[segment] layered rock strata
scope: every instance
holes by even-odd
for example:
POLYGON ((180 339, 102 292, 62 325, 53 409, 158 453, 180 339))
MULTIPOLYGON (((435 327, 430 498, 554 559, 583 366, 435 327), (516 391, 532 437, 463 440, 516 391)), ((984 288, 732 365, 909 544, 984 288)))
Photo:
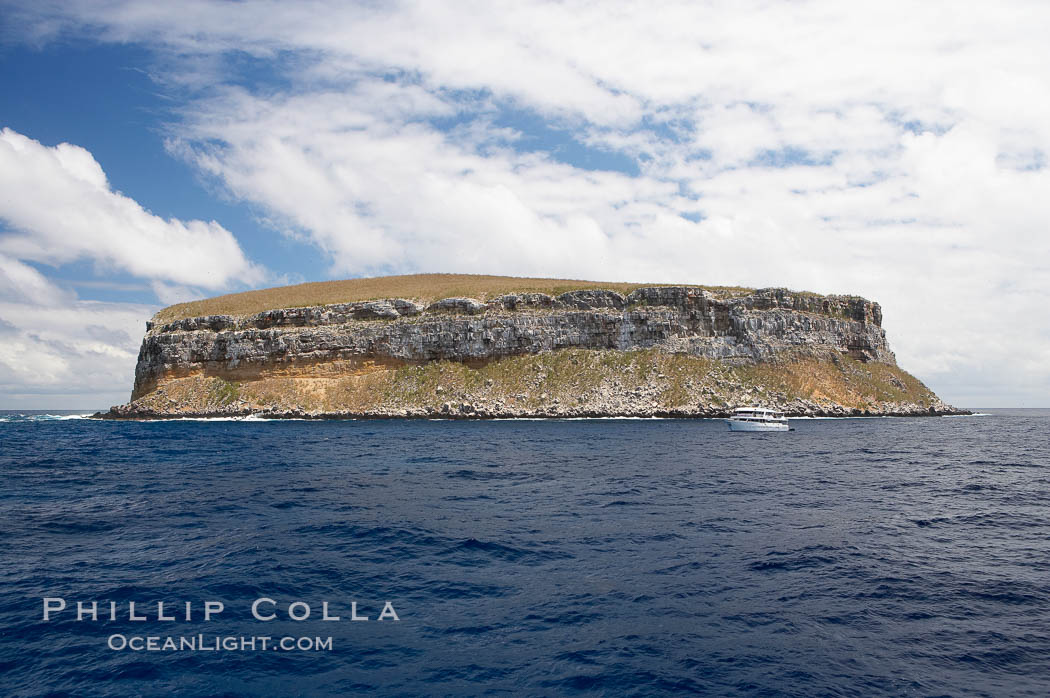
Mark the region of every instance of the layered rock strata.
MULTIPOLYGON (((879 365, 900 373, 884 336, 880 305, 858 297, 793 294, 783 289, 765 289, 728 299, 694 287, 647 287, 625 296, 609 290, 573 291, 556 296, 534 293, 504 295, 490 300, 447 298, 425 305, 406 299, 375 300, 324 306, 270 310, 247 317, 220 315, 184 319, 160 325, 149 322, 138 360, 131 404, 111 411, 114 416, 233 413, 332 416, 480 416, 664 414, 707 416, 725 413, 737 403, 754 404, 759 396, 710 387, 711 366, 797 365, 802 361, 879 365), (540 394, 552 398, 541 382, 516 393, 507 382, 523 358, 551 356, 565 351, 628 354, 642 351, 651 364, 673 355, 691 362, 689 385, 673 393, 634 397, 638 384, 621 397, 614 374, 602 379, 589 399, 572 398, 572 404, 536 402, 540 394), (486 390, 460 391, 454 402, 398 393, 397 381, 419 381, 403 369, 452 363, 477 372, 493 362, 505 364, 487 370, 486 390), (195 384, 206 396, 171 398, 195 384), (221 390, 200 381, 222 381, 221 390), (382 373, 383 380, 362 377, 382 373), (285 389, 273 388, 279 378, 285 389)), ((794 413, 839 414, 858 411, 860 399, 869 413, 939 413, 953 411, 924 387, 911 392, 902 386, 844 402, 797 390, 773 391, 761 399, 794 413)), ((593 357, 577 354, 589 366, 593 357)))

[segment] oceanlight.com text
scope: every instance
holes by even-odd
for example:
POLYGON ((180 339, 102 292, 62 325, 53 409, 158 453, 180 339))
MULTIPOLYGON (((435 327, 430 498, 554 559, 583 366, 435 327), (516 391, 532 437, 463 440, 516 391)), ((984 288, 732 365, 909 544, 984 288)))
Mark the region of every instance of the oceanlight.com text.
POLYGON ((298 637, 248 636, 190 635, 178 636, 149 636, 114 634, 107 639, 107 646, 113 651, 183 651, 206 652, 263 651, 331 651, 333 647, 332 637, 316 637, 302 636, 298 637))

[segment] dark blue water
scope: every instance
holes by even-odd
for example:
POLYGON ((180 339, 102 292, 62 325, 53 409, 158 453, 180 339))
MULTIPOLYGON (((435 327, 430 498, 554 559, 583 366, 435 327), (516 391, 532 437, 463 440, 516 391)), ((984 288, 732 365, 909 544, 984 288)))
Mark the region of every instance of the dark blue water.
POLYGON ((548 695, 1047 695, 1050 680, 1050 411, 1012 411, 984 417, 796 421, 788 434, 738 434, 716 421, 284 422, 105 422, 3 417, 0 432, 0 684, 3 695, 146 695, 177 691, 185 695, 465 694, 548 695), (110 636, 332 638, 332 650, 139 651, 108 648, 110 636), (75 601, 118 602, 118 620, 76 621, 75 601), (192 621, 157 621, 156 601, 179 609, 192 602, 192 621), (249 605, 260 596, 277 600, 277 621, 253 619, 249 605), (62 597, 70 607, 43 623, 43 597, 62 597), (309 620, 289 621, 284 609, 295 600, 311 605, 309 620), (202 603, 222 601, 226 610, 204 623, 202 603), (129 600, 151 616, 146 622, 128 621, 129 600), (388 600, 401 620, 375 618, 388 600), (369 622, 349 621, 351 601, 369 622), (341 621, 320 620, 322 601, 341 621))

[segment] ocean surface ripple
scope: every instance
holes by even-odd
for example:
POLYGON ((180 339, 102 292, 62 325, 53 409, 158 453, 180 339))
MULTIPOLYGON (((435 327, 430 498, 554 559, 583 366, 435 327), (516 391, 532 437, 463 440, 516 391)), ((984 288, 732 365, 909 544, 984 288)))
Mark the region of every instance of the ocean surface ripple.
POLYGON ((3 695, 324 695, 372 693, 387 695, 903 695, 1046 696, 1050 681, 1050 411, 1027 410, 959 418, 796 420, 787 434, 731 434, 721 421, 645 420, 449 422, 441 421, 258 422, 216 421, 109 422, 0 412, 0 685, 3 695), (139 651, 108 649, 107 638, 115 635, 332 636, 331 651, 139 651), (79 621, 70 609, 43 623, 42 597, 118 603, 118 620, 79 621), (193 621, 128 621, 129 600, 155 615, 155 601, 195 604, 193 621), (277 600, 278 619, 260 623, 248 611, 259 596, 277 600), (313 615, 306 621, 290 621, 283 609, 292 601, 309 602, 313 615), (204 600, 222 600, 226 609, 209 623, 199 617, 204 600), (376 620, 385 600, 392 602, 401 621, 376 620), (320 620, 324 600, 342 621, 320 620), (351 601, 370 622, 349 621, 351 601))

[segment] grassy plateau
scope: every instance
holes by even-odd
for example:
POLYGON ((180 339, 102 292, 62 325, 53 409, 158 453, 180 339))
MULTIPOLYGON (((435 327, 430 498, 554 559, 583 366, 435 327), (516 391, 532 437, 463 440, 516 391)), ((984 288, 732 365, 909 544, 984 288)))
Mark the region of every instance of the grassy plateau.
POLYGON ((247 316, 270 309, 317 306, 389 298, 403 298, 425 303, 452 297, 466 297, 483 300, 510 293, 535 292, 556 295, 574 290, 605 289, 627 294, 638 288, 656 286, 686 285, 705 289, 720 296, 745 295, 753 289, 724 286, 704 286, 689 284, 602 282, 560 279, 460 274, 439 274, 435 273, 316 282, 236 293, 172 305, 154 315, 154 322, 165 323, 193 317, 213 315, 247 316))

